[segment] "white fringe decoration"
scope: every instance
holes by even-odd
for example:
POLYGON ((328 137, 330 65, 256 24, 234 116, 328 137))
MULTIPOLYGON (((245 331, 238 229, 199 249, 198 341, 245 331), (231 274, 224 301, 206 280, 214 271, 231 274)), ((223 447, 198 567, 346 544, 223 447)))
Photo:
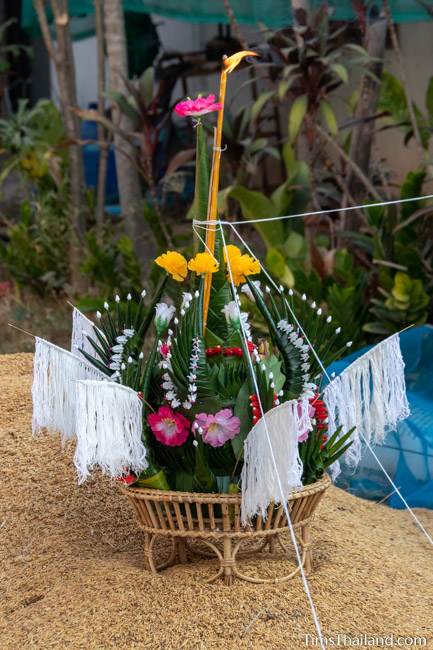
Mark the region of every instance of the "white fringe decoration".
MULTIPOLYGON (((357 359, 337 377, 328 384, 324 390, 324 399, 328 412, 329 423, 328 427, 331 435, 341 424, 343 434, 355 427, 352 437, 353 443, 344 456, 344 462, 353 469, 360 463, 364 439, 371 445, 381 444, 389 431, 395 430, 399 421, 407 417, 410 412, 406 392, 404 373, 404 363, 401 352, 398 332, 386 339, 357 359)), ((331 467, 331 475, 334 480, 340 472, 340 466, 338 462, 331 467)))
POLYGON ((82 349, 94 358, 99 359, 99 357, 94 349, 91 345, 88 340, 90 338, 96 342, 96 338, 94 332, 95 327, 94 323, 75 307, 73 308, 72 323, 71 350, 72 353, 80 358, 84 358, 80 351, 82 349))
POLYGON ((76 382, 77 416, 77 444, 74 460, 80 483, 86 480, 91 470, 97 465, 102 471, 112 477, 118 477, 130 470, 138 473, 147 467, 146 452, 142 439, 142 402, 135 391, 128 387, 112 383, 88 380, 76 382))
POLYGON ((48 433, 60 433, 63 441, 72 438, 75 432, 75 391, 74 380, 83 379, 108 379, 105 375, 84 360, 61 348, 43 339, 35 337, 35 351, 33 373, 33 384, 32 388, 33 408, 32 430, 35 435, 45 429, 48 433))
POLYGON ((298 436, 300 432, 313 429, 308 414, 308 400, 291 400, 271 409, 254 425, 244 443, 244 463, 241 476, 242 486, 242 494, 241 515, 244 525, 254 515, 260 513, 265 519, 268 505, 272 502, 281 503, 282 490, 286 498, 293 489, 300 487, 303 469, 298 450, 298 436), (272 444, 272 453, 270 448, 272 444))

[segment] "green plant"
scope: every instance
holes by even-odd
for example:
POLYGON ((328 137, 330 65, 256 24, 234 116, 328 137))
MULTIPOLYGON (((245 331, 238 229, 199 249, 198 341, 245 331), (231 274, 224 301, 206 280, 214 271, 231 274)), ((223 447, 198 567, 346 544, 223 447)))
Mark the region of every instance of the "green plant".
MULTIPOLYGON (((411 119, 408 106, 407 96, 403 85, 398 78, 389 72, 385 71, 382 78, 378 107, 379 110, 385 112, 384 123, 383 130, 391 128, 401 128, 404 138, 405 145, 414 137, 414 128, 411 119)), ((419 130, 422 146, 427 151, 430 140, 433 133, 433 77, 431 77, 428 83, 425 95, 425 111, 424 113, 414 101, 413 108, 417 125, 419 130)))
POLYGON ((21 100, 15 113, 12 117, 0 120, 0 143, 3 153, 7 154, 8 158, 0 174, 0 184, 4 182, 9 173, 13 170, 19 171, 27 182, 29 181, 42 191, 47 191, 59 186, 65 181, 67 157, 61 146, 65 140, 65 135, 59 111, 51 100, 39 100, 33 108, 29 108, 27 100, 21 100))
POLYGON ((290 256, 296 257, 304 247, 301 233, 303 228, 302 222, 298 227, 298 231, 293 228, 293 221, 288 219, 279 221, 278 220, 254 222, 255 219, 265 219, 302 211, 306 209, 310 196, 311 179, 308 165, 295 159, 294 153, 290 144, 286 143, 283 148, 283 157, 287 178, 281 185, 277 187, 270 197, 256 190, 251 190, 241 185, 231 186, 221 191, 220 196, 220 203, 225 204, 230 198, 239 204, 241 213, 244 219, 253 221, 252 225, 257 231, 266 247, 267 254, 266 261, 269 270, 288 286, 293 286, 293 276, 290 266, 290 256))
POLYGON ((389 335, 409 325, 420 325, 426 322, 429 302, 429 296, 425 291, 421 280, 412 278, 405 273, 399 271, 395 274, 391 287, 387 288, 378 286, 379 297, 371 299, 370 314, 376 319, 365 324, 363 328, 366 332, 382 335, 389 335))
POLYGON ((9 28, 17 21, 13 18, 3 22, 0 26, 0 104, 3 100, 5 86, 7 82, 9 73, 12 67, 12 62, 17 59, 20 55, 24 54, 29 57, 32 53, 32 49, 29 47, 17 44, 7 44, 6 38, 9 28))
POLYGON ((140 266, 131 241, 126 235, 116 236, 111 227, 107 225, 101 244, 94 232, 89 232, 86 236, 86 257, 82 265, 82 270, 95 285, 101 290, 102 296, 99 300, 112 295, 114 291, 126 292, 130 289, 140 293, 142 287, 140 266))
POLYGON ((366 50, 357 44, 344 41, 344 35, 348 26, 341 27, 330 22, 328 6, 323 5, 307 23, 306 13, 298 10, 298 28, 295 33, 292 29, 284 29, 269 35, 267 47, 261 47, 265 62, 271 64, 269 77, 274 89, 266 93, 260 104, 261 109, 268 101, 290 99, 291 103, 288 118, 288 127, 289 141, 293 144, 304 126, 309 146, 313 147, 316 134, 316 123, 320 120, 333 136, 337 136, 339 129, 337 119, 331 104, 331 97, 341 86, 349 83, 351 71, 362 68, 365 73, 365 66, 371 60, 366 50))
POLYGON ((41 194, 38 201, 26 201, 22 204, 20 219, 17 224, 9 225, 6 235, 7 239, 6 243, 0 242, 0 258, 8 273, 20 287, 30 287, 40 296, 53 291, 58 292, 62 290, 67 283, 69 275, 68 266, 69 226, 66 211, 66 207, 56 191, 52 190, 41 194))

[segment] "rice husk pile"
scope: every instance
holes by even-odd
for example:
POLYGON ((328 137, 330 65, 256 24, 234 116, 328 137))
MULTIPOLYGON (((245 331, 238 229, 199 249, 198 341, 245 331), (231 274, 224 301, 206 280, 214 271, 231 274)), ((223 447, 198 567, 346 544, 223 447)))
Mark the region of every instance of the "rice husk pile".
MULTIPOLYGON (((305 634, 315 634, 311 615, 299 577, 282 584, 259 585, 238 581, 230 588, 221 581, 206 586, 203 581, 216 572, 216 561, 197 559, 187 565, 173 567, 154 577, 143 569, 143 540, 128 501, 117 492, 116 485, 100 475, 78 488, 72 461, 73 445, 61 450, 58 437, 31 437, 31 387, 32 356, 27 353, 0 357, 0 415, 1 493, 0 535, 1 581, 0 648, 83 649, 236 649, 305 649, 305 634)), ((331 487, 321 505, 313 527, 314 571, 309 580, 324 634, 426 636, 428 647, 433 647, 433 549, 413 523, 408 513, 367 502, 331 487)), ((281 575, 287 571, 288 560, 253 559, 242 566, 251 575, 281 575)), ((427 528, 433 531, 433 511, 417 511, 427 528)), ((168 542, 160 542, 161 557, 168 552, 168 542)))

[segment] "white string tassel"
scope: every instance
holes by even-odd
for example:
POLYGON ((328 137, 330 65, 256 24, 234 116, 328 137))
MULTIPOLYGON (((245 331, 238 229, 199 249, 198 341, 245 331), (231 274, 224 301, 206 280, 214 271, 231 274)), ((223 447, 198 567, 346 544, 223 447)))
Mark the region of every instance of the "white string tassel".
POLYGON ((95 336, 94 332, 95 326, 93 322, 74 306, 73 310, 72 321, 71 352, 80 358, 84 358, 80 351, 82 349, 94 358, 99 359, 99 358, 96 352, 89 342, 89 338, 95 341, 95 336))
POLYGON ((130 470, 137 473, 147 468, 146 451, 142 439, 142 402, 135 391, 128 387, 112 383, 88 380, 76 382, 76 392, 77 416, 76 421, 77 445, 74 460, 80 484, 88 477, 91 469, 97 466, 105 473, 112 477, 118 477, 130 470))
MULTIPOLYGON (((342 435, 352 428, 356 427, 351 437, 353 443, 344 456, 344 463, 355 469, 361 460, 363 440, 372 445, 383 443, 385 437, 388 432, 396 429, 398 422, 408 416, 410 412, 406 392, 403 361, 398 333, 380 343, 356 360, 338 376, 328 384, 324 390, 324 400, 327 406, 329 422, 328 427, 331 433, 342 425, 342 435)), ((334 479, 340 471, 339 464, 335 463, 331 470, 334 479)))
POLYGON ((72 438, 75 432, 75 391, 73 381, 80 379, 108 379, 105 375, 84 360, 61 348, 43 339, 35 337, 35 351, 33 373, 33 384, 32 388, 33 408, 32 430, 34 434, 45 430, 49 433, 60 433, 63 441, 72 438))
POLYGON ((299 454, 298 437, 299 431, 312 428, 308 413, 308 401, 302 402, 291 400, 269 410, 252 428, 244 443, 244 462, 241 479, 242 483, 242 500, 241 511, 242 521, 245 525, 254 514, 261 514, 265 519, 267 508, 271 502, 281 503, 281 486, 284 491, 284 496, 288 497, 291 491, 301 486, 301 481, 303 469, 299 454))

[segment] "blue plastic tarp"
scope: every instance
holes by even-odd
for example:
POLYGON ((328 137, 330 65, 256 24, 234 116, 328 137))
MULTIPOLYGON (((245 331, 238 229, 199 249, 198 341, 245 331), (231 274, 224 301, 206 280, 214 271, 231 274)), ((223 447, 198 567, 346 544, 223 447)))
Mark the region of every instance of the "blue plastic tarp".
MULTIPOLYGON (((387 471, 411 507, 423 507, 433 509, 433 327, 428 325, 407 330, 400 335, 401 347, 405 365, 407 392, 411 413, 407 419, 399 424, 397 431, 388 434, 383 445, 374 450, 387 471)), ((394 490, 373 456, 367 449, 360 465, 354 473, 344 468, 337 481, 338 485, 359 496, 376 500, 386 499, 387 504, 395 508, 405 508, 397 493, 391 494, 394 490)), ((369 349, 365 348, 356 352, 331 366, 331 370, 338 374, 369 349)))

